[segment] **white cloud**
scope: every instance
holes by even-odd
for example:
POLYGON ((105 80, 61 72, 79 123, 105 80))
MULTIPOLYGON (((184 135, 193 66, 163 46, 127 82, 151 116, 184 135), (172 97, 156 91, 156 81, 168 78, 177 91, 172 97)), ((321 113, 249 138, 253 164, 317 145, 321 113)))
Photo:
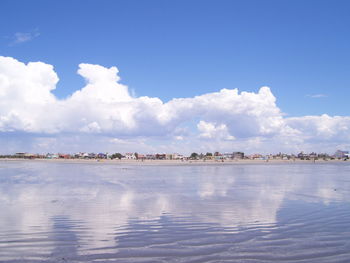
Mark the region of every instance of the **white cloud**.
POLYGON ((14 131, 37 132, 51 132, 56 129, 50 126, 48 115, 52 114, 51 107, 58 103, 51 91, 55 89, 58 78, 51 65, 46 64, 39 62, 24 64, 12 58, 6 57, 0 57, 0 131, 14 131))
MULTIPOLYGON (((319 147, 327 145, 328 148, 349 144, 350 117, 330 116, 326 115, 285 118, 276 104, 276 99, 268 87, 263 87, 257 92, 240 92, 236 89, 226 89, 190 98, 177 98, 165 103, 158 98, 131 96, 127 86, 121 84, 117 67, 106 68, 99 65, 80 64, 78 72, 86 81, 86 85, 66 99, 57 99, 52 93, 58 81, 58 77, 54 70, 53 66, 40 62, 23 63, 9 57, 0 57, 0 133, 7 137, 9 133, 19 133, 30 134, 29 139, 47 137, 70 142, 69 146, 82 147, 82 143, 94 137, 93 144, 102 148, 109 148, 110 139, 128 140, 128 145, 137 149, 138 143, 131 143, 143 139, 143 150, 171 149, 178 152, 204 147, 208 149, 231 149, 256 151, 285 150, 295 151, 307 147, 319 147), (192 126, 197 122, 197 130, 192 126)), ((57 147, 61 144, 56 142, 57 147)))
POLYGON ((314 98, 322 98, 329 97, 327 95, 323 94, 313 94, 311 95, 307 95, 307 97, 314 98))
POLYGON ((309 140, 332 141, 344 140, 350 142, 350 117, 334 116, 333 117, 326 114, 319 116, 309 116, 289 118, 286 119, 286 123, 291 127, 297 129, 301 133, 304 138, 309 140))
POLYGON ((34 30, 30 32, 17 32, 13 35, 12 39, 13 39, 11 43, 9 44, 11 45, 22 44, 20 43, 28 42, 39 36, 40 36, 40 34, 36 28, 35 30, 34 30))
POLYGON ((224 124, 216 125, 213 123, 202 121, 200 121, 197 126, 197 127, 200 132, 199 138, 210 139, 214 139, 221 140, 219 139, 226 140, 235 140, 234 136, 230 135, 228 131, 227 126, 224 124))

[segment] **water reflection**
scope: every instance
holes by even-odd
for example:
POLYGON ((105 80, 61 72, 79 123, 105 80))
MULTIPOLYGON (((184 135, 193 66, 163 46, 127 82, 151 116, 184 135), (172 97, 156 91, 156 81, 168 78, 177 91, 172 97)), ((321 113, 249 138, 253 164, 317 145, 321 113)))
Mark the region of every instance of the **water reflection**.
MULTIPOLYGON (((143 258, 155 262, 161 257, 168 257, 189 256, 202 261, 204 255, 212 256, 224 258, 237 249, 232 244, 250 242, 255 251, 239 251, 245 255, 260 255, 273 240, 286 241, 286 235, 282 230, 288 226, 288 234, 298 229, 290 226, 305 226, 310 223, 318 224, 317 217, 321 216, 329 223, 330 214, 337 214, 338 225, 349 227, 349 213, 343 211, 350 198, 349 165, 243 165, 221 166, 151 166, 147 167, 89 164, 72 164, 29 162, 0 163, 0 252, 0 260, 13 260, 21 258, 29 258, 33 261, 45 260, 54 262, 67 260, 90 261, 100 259, 117 258, 134 262, 136 258, 143 258)), ((335 235, 335 230, 328 230, 328 237, 335 235)), ((345 233, 344 242, 348 242, 349 233, 345 233)))

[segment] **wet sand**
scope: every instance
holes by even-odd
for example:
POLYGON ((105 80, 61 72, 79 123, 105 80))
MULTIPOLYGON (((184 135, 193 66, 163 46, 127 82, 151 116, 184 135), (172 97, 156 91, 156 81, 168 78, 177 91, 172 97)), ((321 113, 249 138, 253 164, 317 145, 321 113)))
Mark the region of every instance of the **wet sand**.
POLYGON ((177 166, 161 165, 168 163, 173 164, 177 161, 151 161, 149 166, 136 165, 137 161, 112 161, 102 162, 78 160, 32 160, 0 162, 0 262, 14 263, 23 262, 41 263, 74 262, 130 262, 155 263, 204 262, 289 262, 308 262, 329 263, 350 262, 350 195, 350 162, 320 162, 313 164, 308 161, 291 163, 277 162, 266 165, 259 161, 238 162, 244 165, 223 165, 213 162, 206 165, 189 163, 177 166))

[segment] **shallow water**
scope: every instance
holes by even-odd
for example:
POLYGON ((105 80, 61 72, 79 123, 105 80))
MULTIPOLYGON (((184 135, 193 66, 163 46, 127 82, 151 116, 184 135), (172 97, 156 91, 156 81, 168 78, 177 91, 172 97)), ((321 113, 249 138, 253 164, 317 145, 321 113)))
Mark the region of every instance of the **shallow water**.
POLYGON ((38 162, 0 162, 0 262, 297 262, 350 262, 350 165, 346 163, 330 164, 259 164, 191 166, 135 166, 104 164, 81 164, 38 162))

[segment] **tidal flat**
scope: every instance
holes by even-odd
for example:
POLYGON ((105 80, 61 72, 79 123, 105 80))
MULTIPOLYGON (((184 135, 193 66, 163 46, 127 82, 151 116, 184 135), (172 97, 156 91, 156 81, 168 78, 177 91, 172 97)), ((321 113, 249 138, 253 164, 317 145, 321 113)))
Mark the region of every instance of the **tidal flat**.
POLYGON ((246 164, 156 165, 134 165, 126 163, 94 163, 34 161, 0 161, 0 262, 345 262, 350 262, 350 166, 349 162, 292 163, 246 164))

